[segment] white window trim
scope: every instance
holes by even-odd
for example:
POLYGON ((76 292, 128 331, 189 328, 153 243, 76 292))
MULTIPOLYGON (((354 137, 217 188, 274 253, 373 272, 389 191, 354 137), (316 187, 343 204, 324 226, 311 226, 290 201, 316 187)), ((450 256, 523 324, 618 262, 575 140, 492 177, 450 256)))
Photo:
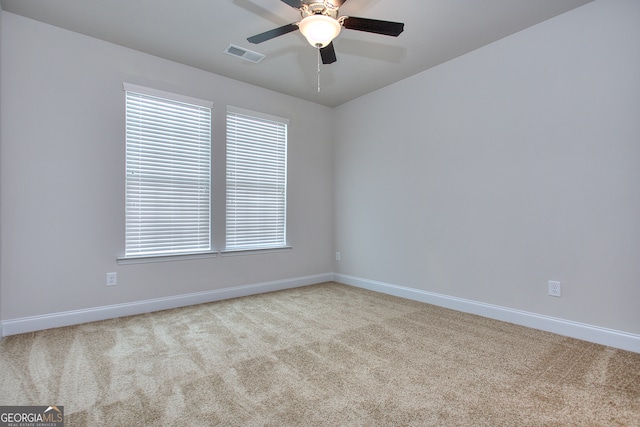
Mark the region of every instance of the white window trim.
POLYGON ((290 126, 290 119, 284 118, 278 116, 265 113, 242 108, 229 105, 228 104, 226 109, 227 113, 235 113, 254 117, 263 119, 282 123, 290 126))
POLYGON ((201 106, 203 107, 212 108, 214 104, 212 101, 174 93, 137 85, 125 82, 123 82, 123 88, 125 92, 129 91, 155 97, 166 98, 177 101, 201 106))
POLYGON ((152 263, 162 262, 191 260, 209 258, 215 258, 221 253, 217 251, 209 251, 211 252, 193 253, 174 255, 159 255, 141 256, 117 257, 117 264, 122 265, 152 263))
MULTIPOLYGON (((292 247, 289 243, 289 236, 286 230, 288 229, 287 224, 288 220, 285 213, 285 243, 279 246, 247 248, 226 248, 219 252, 222 257, 245 255, 249 255, 279 252, 284 252, 291 251, 292 247)), ((226 122, 229 113, 233 113, 275 122, 281 123, 289 127, 290 123, 290 119, 285 118, 265 113, 234 106, 227 105, 225 117, 226 122)), ((288 210, 287 207, 288 191, 285 201, 285 212, 288 210)), ((227 231, 225 224, 225 246, 226 244, 227 231)), ((288 187, 288 178, 285 178, 285 186, 288 187)), ((288 150, 288 134, 285 148, 288 150)), ((225 147, 228 140, 228 135, 225 138, 225 147)), ((285 159, 285 164, 288 164, 288 159, 285 159)), ((228 213, 225 208, 225 215, 228 215, 228 213)), ((227 202, 225 199, 225 207, 227 202)))
MULTIPOLYGON (((218 257, 219 251, 211 249, 210 250, 198 252, 198 251, 172 254, 128 255, 117 256, 116 260, 118 264, 135 264, 187 260, 218 257)), ((179 102, 191 104, 211 109, 212 111, 214 105, 213 101, 160 90, 125 82, 123 82, 123 88, 124 92, 135 92, 144 95, 168 99, 179 102)), ((210 186, 213 187, 213 172, 211 169, 210 182, 210 186)), ((210 238, 211 248, 213 248, 213 234, 210 238)), ((210 216, 212 213, 212 200, 210 200, 210 216)), ((213 141, 211 141, 211 150, 213 150, 213 141)), ((208 197, 212 197, 211 192, 208 197)), ((211 124, 213 129, 213 123, 211 124)))
POLYGON ((223 257, 236 256, 261 254, 268 253, 289 252, 294 248, 288 245, 286 246, 281 246, 266 248, 244 249, 232 250, 232 249, 220 251, 219 254, 223 257))

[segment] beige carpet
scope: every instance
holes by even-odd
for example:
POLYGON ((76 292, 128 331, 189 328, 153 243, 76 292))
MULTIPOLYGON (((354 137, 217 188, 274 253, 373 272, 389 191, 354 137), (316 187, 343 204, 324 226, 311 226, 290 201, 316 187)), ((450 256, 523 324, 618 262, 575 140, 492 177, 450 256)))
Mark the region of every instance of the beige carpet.
POLYGON ((0 405, 64 405, 66 426, 294 426, 298 425, 361 426, 493 426, 640 425, 640 355, 334 283, 308 287, 137 316, 7 337, 0 344, 0 405))

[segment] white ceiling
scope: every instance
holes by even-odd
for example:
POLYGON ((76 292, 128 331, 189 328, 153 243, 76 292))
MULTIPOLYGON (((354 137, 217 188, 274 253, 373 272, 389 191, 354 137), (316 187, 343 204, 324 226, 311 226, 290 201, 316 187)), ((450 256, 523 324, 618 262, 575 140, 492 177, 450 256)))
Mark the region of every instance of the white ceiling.
POLYGON ((335 106, 422 71, 589 2, 593 0, 347 0, 340 9, 340 15, 405 22, 405 31, 397 38, 344 29, 334 42, 338 62, 321 66, 321 92, 317 93, 317 51, 307 43, 298 30, 255 46, 246 41, 247 37, 299 20, 299 12, 279 0, 0 0, 3 10, 74 31, 252 84, 329 106, 335 106), (222 53, 229 43, 267 55, 262 62, 255 64, 222 53))

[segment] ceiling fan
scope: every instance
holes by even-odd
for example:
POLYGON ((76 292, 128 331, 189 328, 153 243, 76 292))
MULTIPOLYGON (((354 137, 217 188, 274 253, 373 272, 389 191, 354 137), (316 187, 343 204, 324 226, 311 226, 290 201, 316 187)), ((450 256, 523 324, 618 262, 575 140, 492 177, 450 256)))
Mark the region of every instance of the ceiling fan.
POLYGON ((300 11, 302 18, 299 22, 296 22, 255 35, 246 39, 251 43, 257 44, 299 29, 311 45, 318 48, 323 64, 331 64, 337 60, 332 40, 340 33, 342 27, 349 29, 397 37, 404 29, 403 23, 348 16, 339 16, 339 9, 347 0, 280 0, 288 5, 300 11))

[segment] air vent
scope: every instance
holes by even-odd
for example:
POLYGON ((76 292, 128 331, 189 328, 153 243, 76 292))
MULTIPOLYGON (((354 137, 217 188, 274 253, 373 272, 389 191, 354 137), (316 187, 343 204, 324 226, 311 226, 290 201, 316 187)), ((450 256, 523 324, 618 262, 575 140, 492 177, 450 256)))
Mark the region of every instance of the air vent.
POLYGON ((224 51, 224 53, 240 58, 247 61, 255 63, 259 63, 263 58, 264 60, 265 55, 246 49, 239 47, 230 43, 224 51))

